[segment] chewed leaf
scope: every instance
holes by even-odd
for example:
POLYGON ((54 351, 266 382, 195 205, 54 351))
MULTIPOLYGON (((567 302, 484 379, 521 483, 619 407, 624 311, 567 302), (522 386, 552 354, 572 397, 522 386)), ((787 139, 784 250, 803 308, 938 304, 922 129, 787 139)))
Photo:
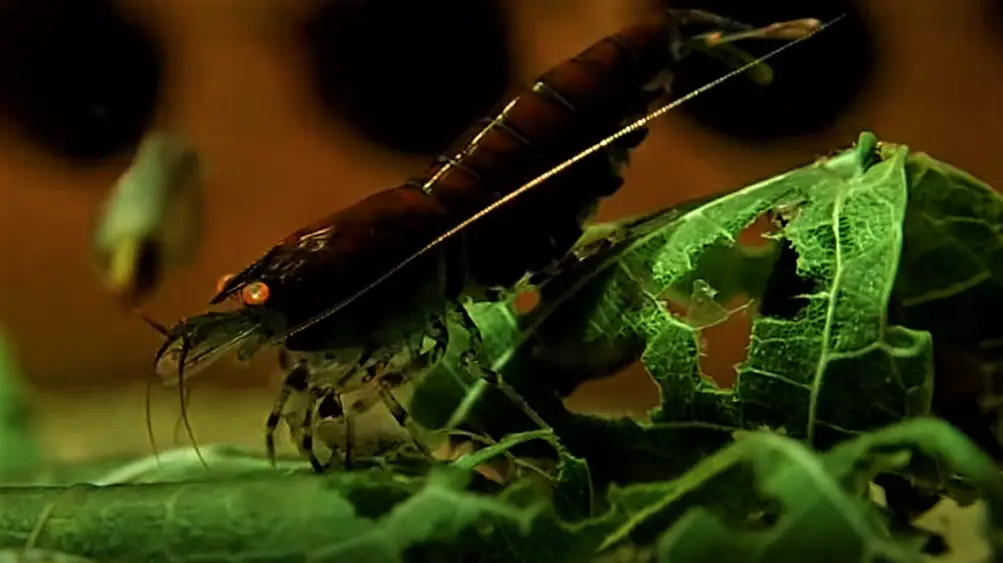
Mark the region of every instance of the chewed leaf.
POLYGON ((803 309, 792 318, 763 317, 755 320, 746 362, 740 367, 736 392, 746 423, 754 421, 826 444, 850 433, 865 431, 929 412, 932 393, 932 343, 929 333, 887 324, 887 310, 897 274, 908 191, 905 170, 907 147, 899 146, 887 149, 888 158, 847 179, 837 177, 813 191, 810 200, 782 232, 798 252, 797 275, 814 283, 812 294, 788 296, 803 301, 803 309))
POLYGON ((651 418, 656 423, 701 423, 726 428, 781 428, 794 435, 829 442, 847 435, 929 412, 932 380, 930 334, 888 324, 886 314, 897 271, 908 192, 905 167, 908 148, 892 145, 877 155, 873 135, 863 134, 858 148, 718 198, 684 213, 670 223, 625 243, 582 274, 583 279, 562 282, 561 286, 575 291, 574 297, 546 296, 544 303, 567 302, 536 332, 536 357, 585 348, 624 350, 643 345, 642 361, 662 390, 662 402, 651 418), (699 373, 701 323, 671 314, 658 298, 687 282, 690 290, 705 301, 715 288, 704 288, 691 276, 706 250, 734 244, 739 233, 767 211, 786 208, 788 223, 780 236, 789 241, 798 256, 796 276, 810 283, 808 295, 785 294, 795 289, 774 283, 764 290, 771 299, 781 298, 803 302, 800 311, 788 318, 762 316, 754 321, 747 359, 740 367, 735 390, 722 390, 699 373), (862 391, 869 401, 856 399, 862 391))
MULTIPOLYGON (((628 475, 652 475, 650 464, 667 468, 684 466, 729 440, 733 430, 773 428, 822 446, 871 429, 930 412, 932 389, 931 334, 889 321, 888 310, 898 273, 909 193, 908 147, 891 144, 880 145, 871 133, 863 133, 854 148, 734 192, 599 228, 580 242, 575 261, 541 287, 539 304, 526 314, 516 314, 509 304, 487 306, 473 315, 491 342, 486 358, 548 420, 570 451, 588 460, 594 478, 617 480, 628 475), (611 375, 639 358, 662 393, 649 425, 570 415, 558 400, 586 380, 611 375), (765 306, 753 322, 750 344, 733 389, 721 389, 699 371, 703 329, 731 313, 722 299, 744 295, 765 306), (735 243, 743 230, 768 213, 784 224, 769 248, 752 252, 735 243), (665 303, 681 298, 686 304, 683 313, 672 313, 665 303), (622 455, 635 460, 633 464, 611 462, 622 455)), ((478 420, 510 420, 492 409, 505 409, 494 401, 478 420)), ((470 392, 462 409, 472 410, 476 394, 470 392)))
MULTIPOLYGON (((670 221, 654 215, 650 221, 655 227, 642 223, 631 226, 634 236, 584 261, 578 270, 572 270, 543 289, 542 304, 534 312, 536 317, 547 315, 533 335, 532 353, 538 360, 561 366, 568 370, 579 367, 586 372, 588 363, 611 367, 623 367, 643 353, 643 362, 664 391, 662 409, 653 418, 679 419, 678 409, 687 409, 696 393, 717 396, 718 390, 700 380, 697 370, 699 333, 689 322, 668 313, 662 298, 676 290, 685 281, 693 282, 692 273, 705 251, 733 245, 739 233, 773 207, 784 201, 804 199, 812 186, 829 180, 833 173, 819 166, 812 166, 777 177, 689 208, 676 210, 670 221)), ((681 291, 685 295, 692 295, 692 286, 681 291)))

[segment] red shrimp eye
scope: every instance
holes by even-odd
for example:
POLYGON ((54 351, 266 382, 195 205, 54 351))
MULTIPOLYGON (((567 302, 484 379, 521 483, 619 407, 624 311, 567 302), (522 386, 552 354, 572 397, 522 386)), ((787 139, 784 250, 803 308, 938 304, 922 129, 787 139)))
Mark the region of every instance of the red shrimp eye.
POLYGON ((216 285, 216 289, 217 293, 222 292, 226 285, 234 276, 233 274, 225 274, 219 278, 216 285))
POLYGON ((269 297, 270 291, 267 285, 262 282, 252 282, 242 288, 241 293, 241 299, 245 305, 261 305, 265 303, 269 297))

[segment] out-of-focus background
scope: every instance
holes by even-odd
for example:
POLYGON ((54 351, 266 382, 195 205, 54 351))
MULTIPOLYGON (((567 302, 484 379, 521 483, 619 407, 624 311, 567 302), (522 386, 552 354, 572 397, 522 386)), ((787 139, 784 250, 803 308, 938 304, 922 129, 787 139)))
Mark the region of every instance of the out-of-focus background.
MULTIPOLYGON (((335 0, 37 0, 0 0, 0 323, 16 344, 22 365, 38 395, 42 433, 55 454, 69 458, 147 447, 141 393, 159 336, 110 300, 89 265, 89 232, 95 211, 127 164, 142 130, 153 126, 187 135, 208 162, 209 231, 196 265, 171 278, 148 311, 166 323, 203 310, 219 275, 241 268, 283 235, 318 216, 404 180, 512 87, 526 81, 653 7, 644 0, 335 0)), ((746 1, 695 1, 700 6, 755 23, 802 17, 830 18, 846 10, 851 15, 831 30, 775 59, 776 85, 764 89, 738 79, 655 124, 649 141, 636 154, 624 189, 603 206, 599 217, 607 219, 742 185, 850 144, 862 128, 929 152, 1000 186, 1003 178, 1003 8, 994 0, 746 1)), ((199 377, 189 412, 200 440, 260 443, 261 428, 273 395, 275 363, 268 357, 249 366, 224 364, 199 377)), ((576 407, 613 412, 641 412, 654 401, 650 384, 636 371, 575 396, 576 407)), ((741 353, 741 326, 714 341, 707 369, 725 381, 741 353)), ((175 395, 156 393, 156 424, 162 445, 171 442, 178 409, 175 395)), ((682 85, 693 86, 718 72, 712 69, 704 76, 681 77, 682 85)))

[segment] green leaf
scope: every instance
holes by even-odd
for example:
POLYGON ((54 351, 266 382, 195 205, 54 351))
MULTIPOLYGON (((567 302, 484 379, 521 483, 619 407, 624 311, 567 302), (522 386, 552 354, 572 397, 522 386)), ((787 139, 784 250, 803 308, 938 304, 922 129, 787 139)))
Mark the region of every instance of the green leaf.
POLYGON ((888 146, 882 161, 848 176, 835 176, 811 189, 810 199, 782 232, 798 252, 797 274, 812 281, 815 289, 808 295, 790 297, 803 298, 805 307, 792 319, 761 317, 754 322, 747 358, 740 368, 736 393, 745 425, 763 424, 821 444, 830 444, 844 436, 929 413, 932 394, 932 342, 929 333, 887 323, 888 304, 896 280, 908 191, 905 167, 908 150, 905 146, 888 146))
POLYGON ((989 186, 967 173, 922 153, 910 155, 906 167, 910 188, 910 202, 904 226, 905 240, 896 291, 904 317, 911 325, 932 331, 937 341, 978 345, 1003 354, 1003 326, 994 315, 978 315, 983 311, 1003 311, 1003 197, 989 186))

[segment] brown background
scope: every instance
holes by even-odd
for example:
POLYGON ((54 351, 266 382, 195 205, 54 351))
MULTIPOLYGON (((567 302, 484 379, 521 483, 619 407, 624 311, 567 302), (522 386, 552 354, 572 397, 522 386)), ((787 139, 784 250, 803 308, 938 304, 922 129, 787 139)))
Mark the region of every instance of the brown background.
MULTIPOLYGON (((201 310, 220 274, 240 268, 278 238, 327 209, 335 209, 397 182, 424 165, 423 159, 404 158, 365 143, 348 132, 333 133, 308 93, 302 58, 281 21, 308 4, 268 0, 136 0, 123 4, 137 21, 168 42, 167 94, 158 118, 162 126, 188 134, 210 164, 207 187, 211 222, 202 253, 193 267, 172 277, 149 309, 156 317, 169 321, 201 310)), ((988 21, 988 0, 874 0, 860 3, 875 34, 879 55, 876 82, 829 132, 796 143, 765 145, 732 143, 672 116, 662 120, 629 169, 626 188, 601 208, 604 219, 665 205, 693 196, 728 189, 806 161, 853 141, 859 129, 872 129, 882 138, 905 143, 966 169, 993 184, 1003 185, 1002 37, 988 21)), ((158 335, 114 306, 89 268, 87 248, 92 215, 126 162, 120 161, 88 172, 57 162, 0 128, 0 322, 15 339, 26 374, 37 388, 55 396, 46 416, 53 432, 83 432, 92 413, 80 412, 84 388, 108 389, 145 380, 158 335)), ((607 0, 512 0, 509 5, 516 28, 513 40, 519 80, 528 79, 631 19, 640 7, 631 2, 607 0)), ((223 365, 201 384, 264 388, 270 362, 253 369, 223 365)), ((636 381, 619 385, 625 398, 614 403, 630 403, 643 386, 636 381)), ((734 357, 720 356, 714 371, 724 373, 734 357)), ((105 416, 115 409, 111 398, 96 403, 105 416)), ((226 439, 235 429, 209 429, 213 435, 226 439)), ((135 440, 146 436, 136 425, 135 440)), ((131 428, 135 421, 116 418, 131 428)))

